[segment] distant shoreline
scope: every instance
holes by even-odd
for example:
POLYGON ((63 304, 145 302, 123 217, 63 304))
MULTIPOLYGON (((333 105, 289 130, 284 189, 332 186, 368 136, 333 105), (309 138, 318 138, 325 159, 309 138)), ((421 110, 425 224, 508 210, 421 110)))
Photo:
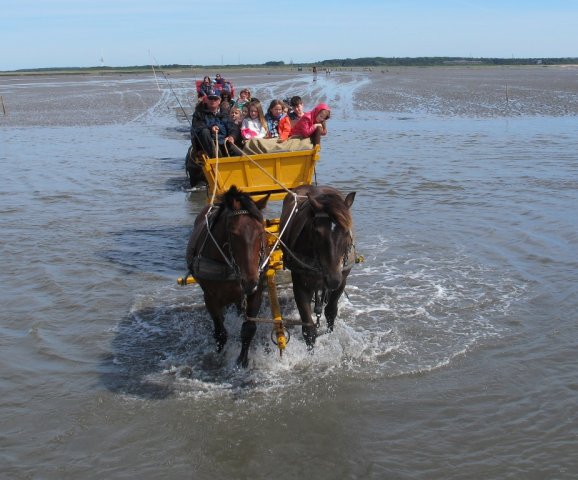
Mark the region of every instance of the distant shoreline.
MULTIPOLYGON (((121 67, 99 68, 92 67, 80 68, 66 68, 18 70, 14 71, 0 71, 0 76, 30 76, 53 75, 128 75, 149 74, 153 72, 152 66, 144 67, 121 67)), ((167 74, 179 74, 196 73, 200 71, 225 71, 229 72, 242 71, 297 71, 297 68, 281 67, 215 67, 211 66, 190 68, 185 66, 173 67, 158 67, 154 66, 154 71, 158 73, 163 72, 167 74)))
POLYGON ((330 69, 334 71, 345 70, 377 70, 398 67, 451 67, 462 66, 480 67, 503 66, 578 66, 578 57, 550 58, 512 58, 508 59, 498 58, 423 57, 398 57, 391 58, 377 57, 367 58, 324 60, 319 62, 306 64, 286 64, 282 62, 270 62, 258 65, 181 65, 177 64, 169 65, 150 65, 115 67, 58 67, 22 69, 7 71, 0 71, 0 76, 72 74, 94 75, 115 74, 130 74, 147 73, 154 69, 168 73, 180 73, 211 70, 233 71, 238 70, 253 71, 257 70, 292 71, 308 71, 315 67, 320 70, 330 69))
MULTIPOLYGON (((42 70, 0 71, 0 77, 39 77, 51 75, 74 76, 105 76, 146 75, 153 73, 152 68, 134 69, 126 69, 120 67, 102 70, 89 68, 42 70)), ((441 68, 450 70, 467 68, 472 69, 517 68, 533 69, 546 67, 551 68, 578 68, 578 62, 573 64, 553 65, 472 65, 457 64, 453 65, 409 66, 399 66, 375 68, 361 67, 343 67, 331 68, 332 72, 384 73, 401 69, 416 69, 441 68)), ((283 67, 212 67, 208 66, 191 69, 183 68, 155 68, 155 73, 179 76, 188 75, 194 77, 203 76, 205 72, 225 72, 229 75, 233 73, 252 73, 260 71, 267 74, 282 73, 308 73, 312 72, 312 67, 302 69, 283 67)))

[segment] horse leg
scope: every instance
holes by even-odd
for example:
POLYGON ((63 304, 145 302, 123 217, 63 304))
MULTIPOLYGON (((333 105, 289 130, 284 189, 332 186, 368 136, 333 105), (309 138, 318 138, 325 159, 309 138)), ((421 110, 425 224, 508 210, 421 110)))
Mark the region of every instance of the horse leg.
POLYGON ((224 325, 224 318, 222 309, 221 305, 217 304, 213 299, 205 294, 205 301, 206 307, 213 321, 214 325, 214 331, 213 336, 216 342, 217 346, 217 352, 221 352, 226 344, 228 336, 227 331, 224 325))
POLYGON ((244 368, 248 368, 248 356, 250 345, 255 334, 256 330, 256 322, 249 320, 245 320, 242 325, 241 332, 241 340, 242 346, 241 351, 237 359, 237 364, 242 366, 244 368))
POLYGON ((333 331, 335 318, 337 317, 338 309, 338 301, 343 291, 341 287, 336 290, 330 292, 328 298, 327 304, 324 309, 325 319, 326 317, 328 331, 333 331))
MULTIPOLYGON (((254 321, 246 319, 242 324, 241 333, 241 345, 242 343, 241 351, 237 360, 237 364, 242 366, 244 368, 248 368, 248 357, 249 349, 257 327, 254 321)), ((256 317, 259 311, 262 299, 262 289, 260 286, 256 292, 247 298, 247 307, 246 314, 248 318, 256 317)))
POLYGON ((333 332, 335 318, 337 317, 338 309, 338 301, 342 294, 345 288, 346 284, 346 279, 348 272, 344 272, 342 281, 339 287, 329 293, 327 305, 325 307, 324 312, 327 323, 328 330, 333 332))
POLYGON ((314 347, 317 335, 317 328, 312 319, 311 310, 311 303, 313 296, 313 291, 306 288, 302 287, 295 277, 293 277, 293 289, 295 301, 299 312, 302 323, 302 333, 309 350, 314 347))

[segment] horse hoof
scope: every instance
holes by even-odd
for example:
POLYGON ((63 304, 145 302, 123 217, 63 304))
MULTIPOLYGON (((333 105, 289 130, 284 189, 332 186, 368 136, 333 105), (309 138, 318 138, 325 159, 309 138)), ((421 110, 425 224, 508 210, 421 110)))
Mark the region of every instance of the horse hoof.
POLYGON ((214 336, 216 343, 216 345, 217 353, 221 353, 223 351, 224 347, 227 342, 227 334, 225 333, 226 334, 214 335, 214 336))
POLYGON ((304 335, 304 339, 308 350, 313 349, 315 345, 317 336, 316 330, 313 334, 309 333, 305 333, 304 335))
POLYGON ((247 368, 249 363, 248 358, 248 356, 240 354, 237 360, 237 365, 242 367, 243 368, 247 368))
POLYGON ((216 345, 216 349, 217 353, 221 353, 223 350, 226 344, 227 339, 225 338, 224 340, 220 339, 217 339, 216 345))

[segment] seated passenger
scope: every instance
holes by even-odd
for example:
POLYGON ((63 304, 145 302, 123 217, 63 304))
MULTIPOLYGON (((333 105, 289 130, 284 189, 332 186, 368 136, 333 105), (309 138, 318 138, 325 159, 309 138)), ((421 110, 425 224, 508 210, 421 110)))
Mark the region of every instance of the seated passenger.
MULTIPOLYGON (((200 149, 206 153, 211 158, 215 158, 217 153, 215 149, 215 136, 219 147, 219 154, 224 155, 229 154, 226 143, 234 143, 239 134, 238 127, 235 123, 229 121, 228 117, 220 113, 220 104, 221 100, 220 96, 212 92, 207 97, 205 101, 200 102, 193 115, 191 130, 191 141, 195 150, 200 149)), ((235 151, 229 152, 234 155, 235 151)))
POLYGON ((209 76, 205 76, 202 83, 201 84, 198 91, 198 95, 199 97, 203 97, 207 95, 212 91, 213 91, 213 85, 211 80, 209 76))
POLYGON ((239 126, 239 130, 243 119, 241 110, 238 107, 234 106, 230 109, 229 115, 229 119, 239 126))
POLYGON ((247 140, 254 138, 266 138, 267 134, 267 124, 260 102, 256 101, 252 101, 247 105, 248 109, 248 116, 243 119, 241 130, 242 137, 247 140))
POLYGON ((291 126, 294 127, 297 122, 304 114, 303 102, 300 96, 293 96, 290 100, 290 104, 291 110, 289 116, 291 122, 291 126))
POLYGON ((284 118, 283 109, 284 103, 280 100, 275 100, 271 101, 267 112, 265 116, 268 131, 267 138, 279 138, 280 136, 279 127, 281 119, 284 118))
POLYGON ((235 105, 242 110, 245 105, 249 102, 251 101, 251 94, 250 90, 246 89, 242 89, 239 94, 239 98, 235 101, 235 105))
POLYGON ((215 84, 220 85, 224 85, 225 81, 220 74, 216 74, 215 80, 215 84))
POLYGON ((230 82, 229 81, 225 81, 223 85, 222 91, 225 92, 230 93, 228 94, 232 95, 233 88, 230 82))
POLYGON ((230 108, 229 118, 229 122, 235 124, 236 128, 234 128, 234 133, 235 139, 234 143, 240 150, 243 146, 243 139, 241 135, 241 126, 243 118, 241 110, 235 106, 230 108))
POLYGON ((303 102, 300 96, 293 96, 289 101, 291 109, 286 117, 281 119, 279 125, 279 132, 281 140, 287 140, 291 135, 292 130, 296 123, 304 114, 303 109, 303 102))
POLYGON ((232 102, 230 93, 226 92, 227 91, 222 91, 220 95, 221 96, 221 100, 220 109, 221 113, 228 116, 231 109, 233 103, 232 102))
POLYGON ((302 139, 309 138, 314 146, 319 144, 322 136, 327 135, 326 122, 330 117, 330 109, 326 104, 322 103, 315 107, 312 111, 305 113, 294 126, 291 134, 292 138, 300 138, 302 139))

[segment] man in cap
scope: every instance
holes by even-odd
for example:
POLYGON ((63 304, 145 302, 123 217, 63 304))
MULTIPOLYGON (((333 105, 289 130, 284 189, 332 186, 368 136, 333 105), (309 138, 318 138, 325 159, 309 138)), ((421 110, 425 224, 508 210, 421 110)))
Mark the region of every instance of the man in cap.
POLYGON ((233 122, 225 115, 220 112, 221 97, 215 91, 211 91, 199 104, 195 110, 192 120, 191 133, 191 140, 194 148, 200 148, 211 158, 216 157, 215 144, 215 136, 219 146, 219 155, 238 155, 235 149, 229 149, 225 147, 226 143, 233 144, 235 140, 240 134, 238 125, 233 122))

